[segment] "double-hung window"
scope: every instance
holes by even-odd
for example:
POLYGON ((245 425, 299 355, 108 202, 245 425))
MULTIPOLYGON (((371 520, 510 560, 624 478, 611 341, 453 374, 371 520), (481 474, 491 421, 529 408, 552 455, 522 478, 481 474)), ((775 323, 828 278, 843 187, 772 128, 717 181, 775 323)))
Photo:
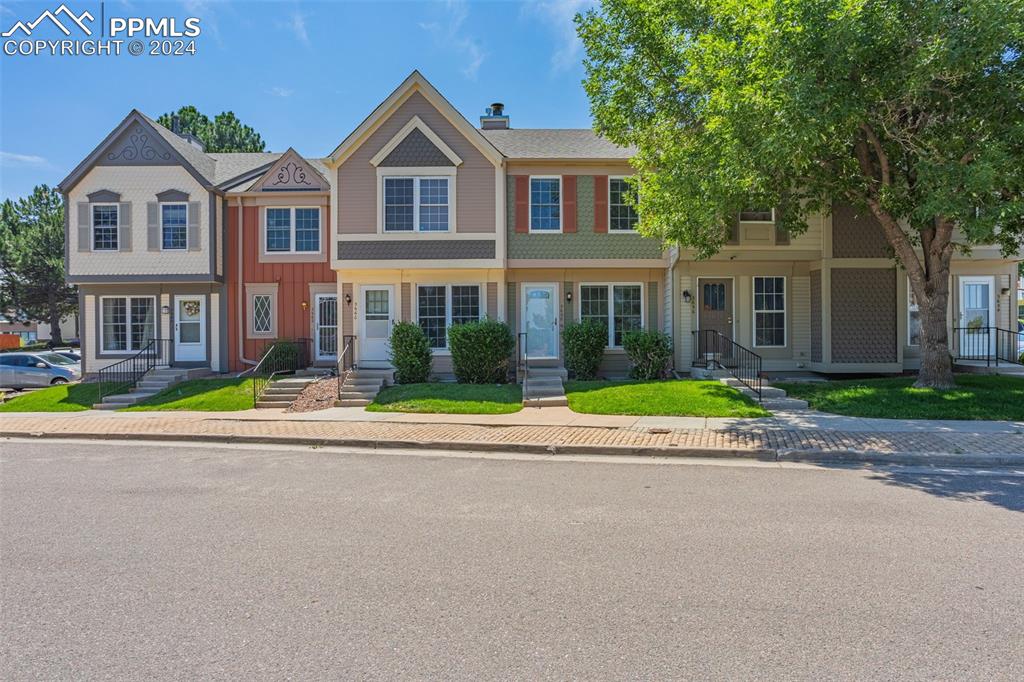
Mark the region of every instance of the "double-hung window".
POLYGON ((92 250, 96 251, 109 250, 115 251, 119 249, 118 234, 118 204, 93 204, 92 209, 92 221, 93 235, 92 250))
POLYGON ((786 345, 785 277, 754 277, 754 347, 782 347, 786 345))
POLYGON ((447 232, 450 228, 450 177, 383 177, 383 229, 387 232, 447 232))
POLYGON ((418 285, 417 290, 417 320, 427 337, 432 349, 447 349, 446 329, 451 326, 481 319, 481 301, 480 286, 475 285, 418 285))
POLYGON ((531 232, 561 232, 561 177, 530 177, 530 223, 529 228, 531 232))
POLYGON ((320 209, 316 207, 292 208, 267 207, 266 215, 265 252, 270 253, 315 253, 320 251, 320 209))
POLYGON ((161 241, 163 250, 183 250, 187 248, 187 234, 188 226, 187 203, 166 203, 160 205, 161 229, 161 241))
POLYGON ((156 305, 154 297, 101 297, 101 349, 106 352, 133 352, 141 350, 155 337, 156 323, 156 305))
POLYGON ((634 232, 638 221, 638 215, 636 210, 637 196, 636 190, 625 178, 609 178, 609 222, 608 227, 610 232, 634 232))
POLYGON ((580 288, 580 320, 595 320, 602 323, 608 331, 609 336, 608 345, 617 348, 621 347, 625 333, 643 328, 642 284, 583 284, 580 288))

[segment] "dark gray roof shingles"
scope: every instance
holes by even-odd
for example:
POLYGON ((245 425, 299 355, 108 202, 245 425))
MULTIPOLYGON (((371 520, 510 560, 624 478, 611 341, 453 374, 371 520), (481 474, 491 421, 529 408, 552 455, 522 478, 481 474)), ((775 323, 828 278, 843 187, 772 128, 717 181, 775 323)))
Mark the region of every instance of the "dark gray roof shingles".
POLYGON ((538 159, 630 159, 635 153, 635 149, 628 147, 621 147, 606 139, 599 136, 591 129, 510 129, 480 130, 484 137, 507 158, 538 159))

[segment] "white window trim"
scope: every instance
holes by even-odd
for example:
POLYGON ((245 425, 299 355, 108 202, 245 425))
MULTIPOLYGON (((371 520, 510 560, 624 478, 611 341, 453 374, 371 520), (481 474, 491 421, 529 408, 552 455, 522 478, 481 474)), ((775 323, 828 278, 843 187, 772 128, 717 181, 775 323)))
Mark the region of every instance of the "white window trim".
POLYGON ((742 218, 743 211, 741 211, 737 214, 737 218, 739 223, 748 224, 763 224, 761 225, 775 224, 776 220, 776 215, 775 208, 773 207, 769 210, 771 210, 771 220, 767 221, 761 220, 746 220, 742 218))
MULTIPOLYGON (((908 347, 917 348, 921 345, 920 344, 911 342, 911 331, 910 320, 912 304, 912 300, 914 293, 908 277, 907 280, 907 294, 906 298, 907 304, 906 317, 907 335, 906 342, 908 347)), ((917 304, 919 319, 920 321, 920 305, 917 304)))
POLYGON ((117 203, 105 202, 89 203, 90 211, 90 250, 97 252, 115 252, 120 250, 120 221, 121 217, 120 212, 120 205, 117 203), (115 208, 117 219, 115 230, 117 245, 115 248, 96 249, 95 245, 96 244, 95 233, 96 229, 94 209, 98 207, 111 207, 115 208))
POLYGON ((529 233, 546 234, 559 234, 563 233, 564 227, 564 197, 563 193, 564 189, 561 175, 530 175, 528 178, 528 187, 527 189, 529 198, 528 207, 528 223, 529 233), (559 226, 557 230, 547 229, 534 229, 532 219, 532 180, 558 180, 559 209, 559 226))
POLYGON ((613 286, 639 286, 641 293, 641 329, 645 330, 647 326, 647 301, 646 288, 643 282, 580 282, 576 288, 576 322, 582 322, 582 288, 602 286, 608 288, 608 342, 607 349, 622 350, 623 346, 614 344, 614 295, 613 286))
POLYGON ((412 286, 412 298, 413 322, 419 326, 419 304, 418 287, 445 287, 445 346, 438 348, 431 348, 432 354, 445 355, 450 355, 451 352, 447 345, 447 330, 452 324, 452 286, 474 286, 478 288, 479 311, 478 320, 486 319, 486 300, 485 295, 486 289, 482 283, 476 282, 452 282, 448 283, 422 282, 414 282, 412 286))
POLYGON ((457 197, 456 186, 457 172, 455 167, 391 167, 383 168, 377 167, 377 234, 382 235, 448 235, 456 232, 456 201, 457 197), (418 179, 448 179, 448 229, 444 231, 438 230, 419 230, 419 196, 420 192, 418 179), (386 230, 384 220, 385 193, 384 189, 385 179, 414 179, 413 213, 413 230, 386 230))
POLYGON ((159 202, 158 204, 160 231, 160 250, 178 252, 188 250, 189 224, 189 207, 188 202, 173 201, 167 202, 159 202), (180 248, 166 248, 164 245, 164 233, 163 212, 162 210, 164 206, 175 206, 180 205, 185 207, 185 245, 180 248))
POLYGON ((99 331, 99 341, 98 356, 119 355, 138 352, 142 348, 133 348, 131 344, 131 299, 149 299, 153 302, 154 310, 154 339, 159 338, 161 310, 158 306, 157 297, 153 295, 105 295, 99 297, 98 319, 95 321, 99 331), (104 332, 103 313, 105 300, 122 299, 126 301, 126 348, 122 350, 106 350, 103 336, 104 332))
MULTIPOLYGON (((618 175, 613 176, 608 176, 608 182, 607 193, 608 191, 607 223, 608 227, 607 232, 609 234, 637 234, 636 229, 624 230, 612 228, 611 207, 612 209, 611 196, 611 184, 613 180, 623 180, 632 176, 618 175)), ((638 223, 639 221, 639 211, 635 208, 633 209, 637 211, 638 223)))
POLYGON ((751 295, 752 293, 751 306, 752 314, 751 321, 752 347, 759 348, 784 348, 788 347, 788 333, 789 329, 788 310, 788 295, 789 289, 787 277, 782 275, 756 275, 751 277, 751 295), (756 278, 774 278, 783 280, 783 310, 758 310, 756 307, 756 278), (784 324, 784 343, 780 345, 773 344, 767 345, 757 343, 756 315, 760 312, 763 313, 782 313, 784 324))
POLYGON ((261 240, 261 255, 271 257, 276 256, 295 255, 306 256, 322 254, 324 247, 323 222, 323 211, 321 206, 303 205, 295 206, 268 206, 262 207, 262 220, 263 232, 261 240), (305 250, 299 251, 295 249, 296 239, 296 210, 309 209, 316 210, 318 215, 318 227, 319 233, 317 250, 305 250), (268 213, 269 209, 289 211, 289 250, 267 250, 267 239, 269 232, 268 213))

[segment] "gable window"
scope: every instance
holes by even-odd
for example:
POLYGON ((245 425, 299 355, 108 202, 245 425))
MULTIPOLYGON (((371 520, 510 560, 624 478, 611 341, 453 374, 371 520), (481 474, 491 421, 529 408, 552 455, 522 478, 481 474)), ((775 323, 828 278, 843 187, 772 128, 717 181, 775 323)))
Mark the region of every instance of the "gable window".
POLYGON ((183 203, 161 204, 160 211, 161 219, 162 249, 167 250, 183 250, 187 248, 187 204, 183 203))
POLYGON ((786 346, 785 277, 754 277, 754 347, 781 347, 786 346))
POLYGON ((384 230, 390 232, 443 232, 449 230, 450 198, 450 178, 446 177, 383 177, 384 224, 384 230))
POLYGON ((742 222, 774 222, 774 208, 748 208, 740 211, 739 220, 742 222))
POLYGON ((543 232, 561 232, 561 177, 530 177, 530 231, 543 232))
POLYGON ((265 252, 270 253, 314 253, 320 251, 320 209, 316 207, 293 207, 287 208, 267 207, 266 215, 265 252))
POLYGON ((104 250, 118 250, 118 204, 96 204, 92 206, 93 250, 99 251, 104 250))
POLYGON ((638 197, 636 189, 630 185, 625 178, 609 178, 609 232, 633 232, 639 219, 635 208, 638 197))
POLYGON ((604 325, 609 334, 608 345, 614 348, 621 348, 624 335, 630 331, 643 329, 642 284, 585 284, 580 286, 580 320, 596 320, 604 325))
POLYGON ((417 321, 426 335, 432 349, 447 349, 447 327, 481 319, 480 286, 475 285, 418 285, 417 290, 417 321))
POLYGON ((920 346, 921 328, 920 308, 908 278, 908 322, 907 326, 908 334, 908 345, 913 346, 920 346))
POLYGON ((120 351, 135 352, 143 349, 155 336, 156 321, 155 316, 156 306, 154 297, 101 297, 101 347, 103 351, 116 352, 120 351))

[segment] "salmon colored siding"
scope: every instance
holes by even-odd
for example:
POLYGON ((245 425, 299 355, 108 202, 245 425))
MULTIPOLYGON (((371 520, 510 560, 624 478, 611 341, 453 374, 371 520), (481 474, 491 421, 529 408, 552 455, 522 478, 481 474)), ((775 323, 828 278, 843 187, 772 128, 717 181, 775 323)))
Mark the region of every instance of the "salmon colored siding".
MULTIPOLYGON (((285 339, 312 338, 314 313, 314 305, 309 288, 309 284, 326 284, 335 287, 336 277, 326 256, 322 262, 304 263, 281 263, 259 262, 259 207, 247 207, 243 208, 243 277, 239 277, 237 256, 239 252, 238 229, 238 207, 232 206, 228 208, 226 223, 228 250, 227 277, 229 326, 228 330, 229 352, 229 365, 234 372, 248 367, 242 363, 238 353, 239 333, 244 334, 244 358, 258 361, 260 353, 273 339, 247 339, 248 321, 244 284, 274 283, 278 285, 276 302, 277 338, 285 339), (304 300, 309 304, 305 311, 301 305, 304 300), (243 296, 239 302, 239 287, 243 296)), ((325 254, 330 245, 330 211, 324 213, 325 223, 322 227, 322 243, 325 254)))
POLYGON ((564 219, 563 232, 568 233, 575 233, 577 229, 577 177, 574 175, 566 175, 562 177, 562 184, 564 219))
POLYGON ((529 233, 529 176, 515 176, 515 233, 529 233))
POLYGON ((608 175, 594 176, 594 207, 595 211, 594 224, 594 233, 607 233, 608 229, 608 175))

